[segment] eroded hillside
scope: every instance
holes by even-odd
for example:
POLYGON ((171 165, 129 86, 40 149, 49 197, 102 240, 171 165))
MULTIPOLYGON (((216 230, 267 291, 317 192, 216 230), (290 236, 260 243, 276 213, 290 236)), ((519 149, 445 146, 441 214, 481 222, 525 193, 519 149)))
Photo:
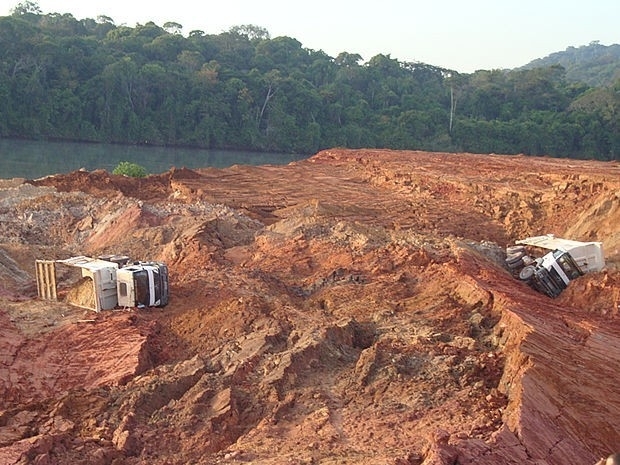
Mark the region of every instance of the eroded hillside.
POLYGON ((7 180, 0 183, 0 390, 0 462, 46 464, 327 463, 384 464, 538 464, 592 463, 620 446, 615 420, 620 411, 620 394, 616 388, 620 348, 618 309, 620 298, 620 164, 524 157, 357 150, 330 150, 291 165, 194 170, 179 169, 139 180, 115 176, 103 171, 80 171, 35 181, 7 180), (170 267, 171 301, 165 309, 95 312, 35 298, 34 259, 108 253, 166 261, 170 267), (550 299, 515 279, 504 266, 504 247, 521 237, 550 233, 578 240, 603 241, 608 269, 576 279, 558 299, 550 299))

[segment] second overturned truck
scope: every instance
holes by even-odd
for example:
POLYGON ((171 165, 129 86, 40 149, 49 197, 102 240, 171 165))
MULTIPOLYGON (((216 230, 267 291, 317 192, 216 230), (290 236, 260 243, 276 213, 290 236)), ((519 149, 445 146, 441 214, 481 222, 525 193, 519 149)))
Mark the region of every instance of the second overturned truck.
POLYGON ((570 281, 577 278, 585 273, 602 270, 606 266, 601 242, 583 242, 558 238, 552 235, 532 237, 517 241, 515 246, 507 247, 506 265, 522 280, 528 283, 535 289, 553 298, 557 297, 568 285, 570 281), (528 254, 526 246, 551 250, 542 257, 534 258, 528 254))

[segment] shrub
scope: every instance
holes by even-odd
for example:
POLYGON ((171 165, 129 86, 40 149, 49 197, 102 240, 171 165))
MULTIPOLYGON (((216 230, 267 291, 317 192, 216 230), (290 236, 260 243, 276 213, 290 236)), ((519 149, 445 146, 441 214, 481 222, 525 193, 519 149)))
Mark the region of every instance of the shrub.
POLYGON ((115 167, 112 173, 116 175, 122 175, 137 178, 144 178, 147 174, 146 169, 140 165, 130 162, 122 161, 115 167))

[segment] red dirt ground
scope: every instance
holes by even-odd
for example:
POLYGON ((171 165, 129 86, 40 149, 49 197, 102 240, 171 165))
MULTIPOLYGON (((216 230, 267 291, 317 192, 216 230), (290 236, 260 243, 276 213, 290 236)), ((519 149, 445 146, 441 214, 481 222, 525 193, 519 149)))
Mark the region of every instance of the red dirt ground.
MULTIPOLYGON (((526 464, 535 465, 590 464, 620 448, 618 370, 620 359, 620 164, 612 163, 511 156, 333 149, 288 165, 195 170, 179 169, 138 180, 99 171, 80 171, 33 181, 0 180, 0 461, 10 464, 385 464, 407 465, 526 464), (171 300, 165 309, 95 312, 36 298, 33 260, 108 253, 167 262, 170 268, 171 300), (579 278, 553 300, 513 278, 504 265, 504 248, 520 238, 549 233, 572 239, 603 242, 608 268, 579 278)), ((70 286, 61 273, 61 298, 70 286)))

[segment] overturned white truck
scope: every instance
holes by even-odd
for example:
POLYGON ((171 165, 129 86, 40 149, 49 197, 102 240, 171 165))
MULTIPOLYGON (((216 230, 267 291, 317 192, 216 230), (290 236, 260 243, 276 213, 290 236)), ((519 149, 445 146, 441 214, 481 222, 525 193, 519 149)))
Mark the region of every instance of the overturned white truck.
POLYGON ((72 304, 98 311, 112 309, 118 307, 163 307, 168 304, 169 297, 168 268, 164 263, 156 262, 129 262, 129 257, 123 256, 109 255, 97 258, 78 256, 62 260, 36 260, 36 271, 38 296, 48 300, 58 300, 56 265, 60 264, 78 268, 82 271, 79 287, 85 290, 81 298, 71 300, 72 304))
POLYGON ((601 242, 583 242, 566 239, 557 238, 553 234, 531 237, 516 241, 514 246, 507 247, 506 265, 521 279, 538 291, 555 298, 567 287, 569 282, 588 272, 601 271, 605 265, 604 254, 601 242), (551 250, 543 256, 535 258, 530 255, 527 247, 551 250))

